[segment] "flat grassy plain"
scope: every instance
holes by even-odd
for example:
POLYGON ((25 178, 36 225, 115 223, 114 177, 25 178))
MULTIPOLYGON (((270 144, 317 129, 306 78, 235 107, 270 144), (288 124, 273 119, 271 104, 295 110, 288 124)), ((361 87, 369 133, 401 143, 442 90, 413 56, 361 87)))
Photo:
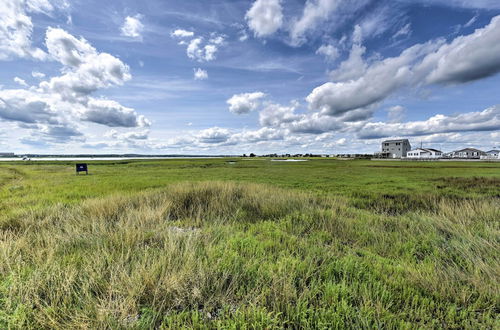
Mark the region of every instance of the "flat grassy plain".
POLYGON ((234 159, 235 164, 229 164, 229 159, 175 159, 167 160, 89 162, 90 176, 74 175, 74 162, 0 163, 0 328, 268 328, 452 328, 491 329, 500 327, 500 163, 356 161, 321 159, 294 163, 272 162, 268 159, 234 159))

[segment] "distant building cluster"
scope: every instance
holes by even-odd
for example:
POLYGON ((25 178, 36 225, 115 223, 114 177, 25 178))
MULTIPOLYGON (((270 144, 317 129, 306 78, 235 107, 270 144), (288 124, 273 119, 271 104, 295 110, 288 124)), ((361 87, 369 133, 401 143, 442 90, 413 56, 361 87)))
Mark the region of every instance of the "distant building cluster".
POLYGON ((472 159, 495 160, 500 160, 500 151, 498 150, 483 151, 475 148, 466 148, 446 153, 433 148, 423 148, 423 147, 412 149, 408 139, 398 139, 396 140, 387 140, 382 142, 381 147, 381 152, 375 153, 375 158, 390 159, 429 159, 427 160, 436 159, 472 159))
POLYGON ((0 152, 0 157, 14 157, 15 155, 14 153, 2 152, 0 152))
POLYGON ((315 154, 311 153, 297 154, 276 154, 278 153, 266 154, 260 155, 258 156, 252 153, 251 155, 243 154, 242 157, 254 157, 277 158, 316 158, 314 157, 321 158, 339 158, 360 159, 369 159, 373 158, 373 154, 315 154))

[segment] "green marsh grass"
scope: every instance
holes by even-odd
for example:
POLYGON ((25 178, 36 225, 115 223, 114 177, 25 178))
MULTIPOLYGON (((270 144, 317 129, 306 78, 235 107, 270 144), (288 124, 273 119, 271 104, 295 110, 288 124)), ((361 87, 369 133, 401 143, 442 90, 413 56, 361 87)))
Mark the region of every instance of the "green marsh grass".
POLYGON ((462 164, 453 164, 454 170, 427 163, 419 172, 408 168, 375 168, 378 163, 356 162, 312 162, 293 167, 287 164, 276 167, 262 160, 245 163, 241 161, 229 168, 217 159, 158 163, 141 162, 119 165, 124 172, 114 173, 115 165, 106 164, 90 166, 92 175, 77 177, 64 164, 0 165, 1 198, 0 231, 0 328, 65 329, 111 328, 126 329, 168 328, 284 328, 450 328, 491 329, 499 327, 500 231, 500 210, 496 187, 499 174, 491 165, 471 165, 468 177, 462 164), (482 181, 483 188, 478 189, 469 181, 482 181))

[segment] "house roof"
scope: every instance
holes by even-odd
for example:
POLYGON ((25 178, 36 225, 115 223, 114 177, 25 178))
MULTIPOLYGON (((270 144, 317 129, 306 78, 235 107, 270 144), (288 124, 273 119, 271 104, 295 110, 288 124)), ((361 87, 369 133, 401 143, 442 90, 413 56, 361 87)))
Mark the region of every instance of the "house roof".
POLYGON ((499 150, 494 149, 489 151, 485 152, 489 154, 490 153, 500 153, 500 150, 499 150))
POLYGON ((462 149, 454 151, 455 152, 471 151, 475 152, 484 153, 484 152, 478 149, 474 148, 466 148, 462 149))
POLYGON ((441 153, 441 151, 436 149, 428 148, 417 148, 415 149, 410 151, 410 152, 414 151, 421 150, 425 152, 437 152, 441 153))
POLYGON ((399 142, 409 142, 408 139, 395 139, 393 140, 386 140, 382 142, 384 143, 399 142))

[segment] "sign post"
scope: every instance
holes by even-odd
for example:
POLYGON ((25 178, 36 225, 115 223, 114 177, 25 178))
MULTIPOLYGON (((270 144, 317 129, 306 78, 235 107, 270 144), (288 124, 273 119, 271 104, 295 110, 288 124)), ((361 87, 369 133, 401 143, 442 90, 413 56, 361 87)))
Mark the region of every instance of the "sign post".
POLYGON ((88 174, 88 168, 87 164, 76 164, 76 172, 77 176, 80 172, 85 172, 87 176, 88 174))

